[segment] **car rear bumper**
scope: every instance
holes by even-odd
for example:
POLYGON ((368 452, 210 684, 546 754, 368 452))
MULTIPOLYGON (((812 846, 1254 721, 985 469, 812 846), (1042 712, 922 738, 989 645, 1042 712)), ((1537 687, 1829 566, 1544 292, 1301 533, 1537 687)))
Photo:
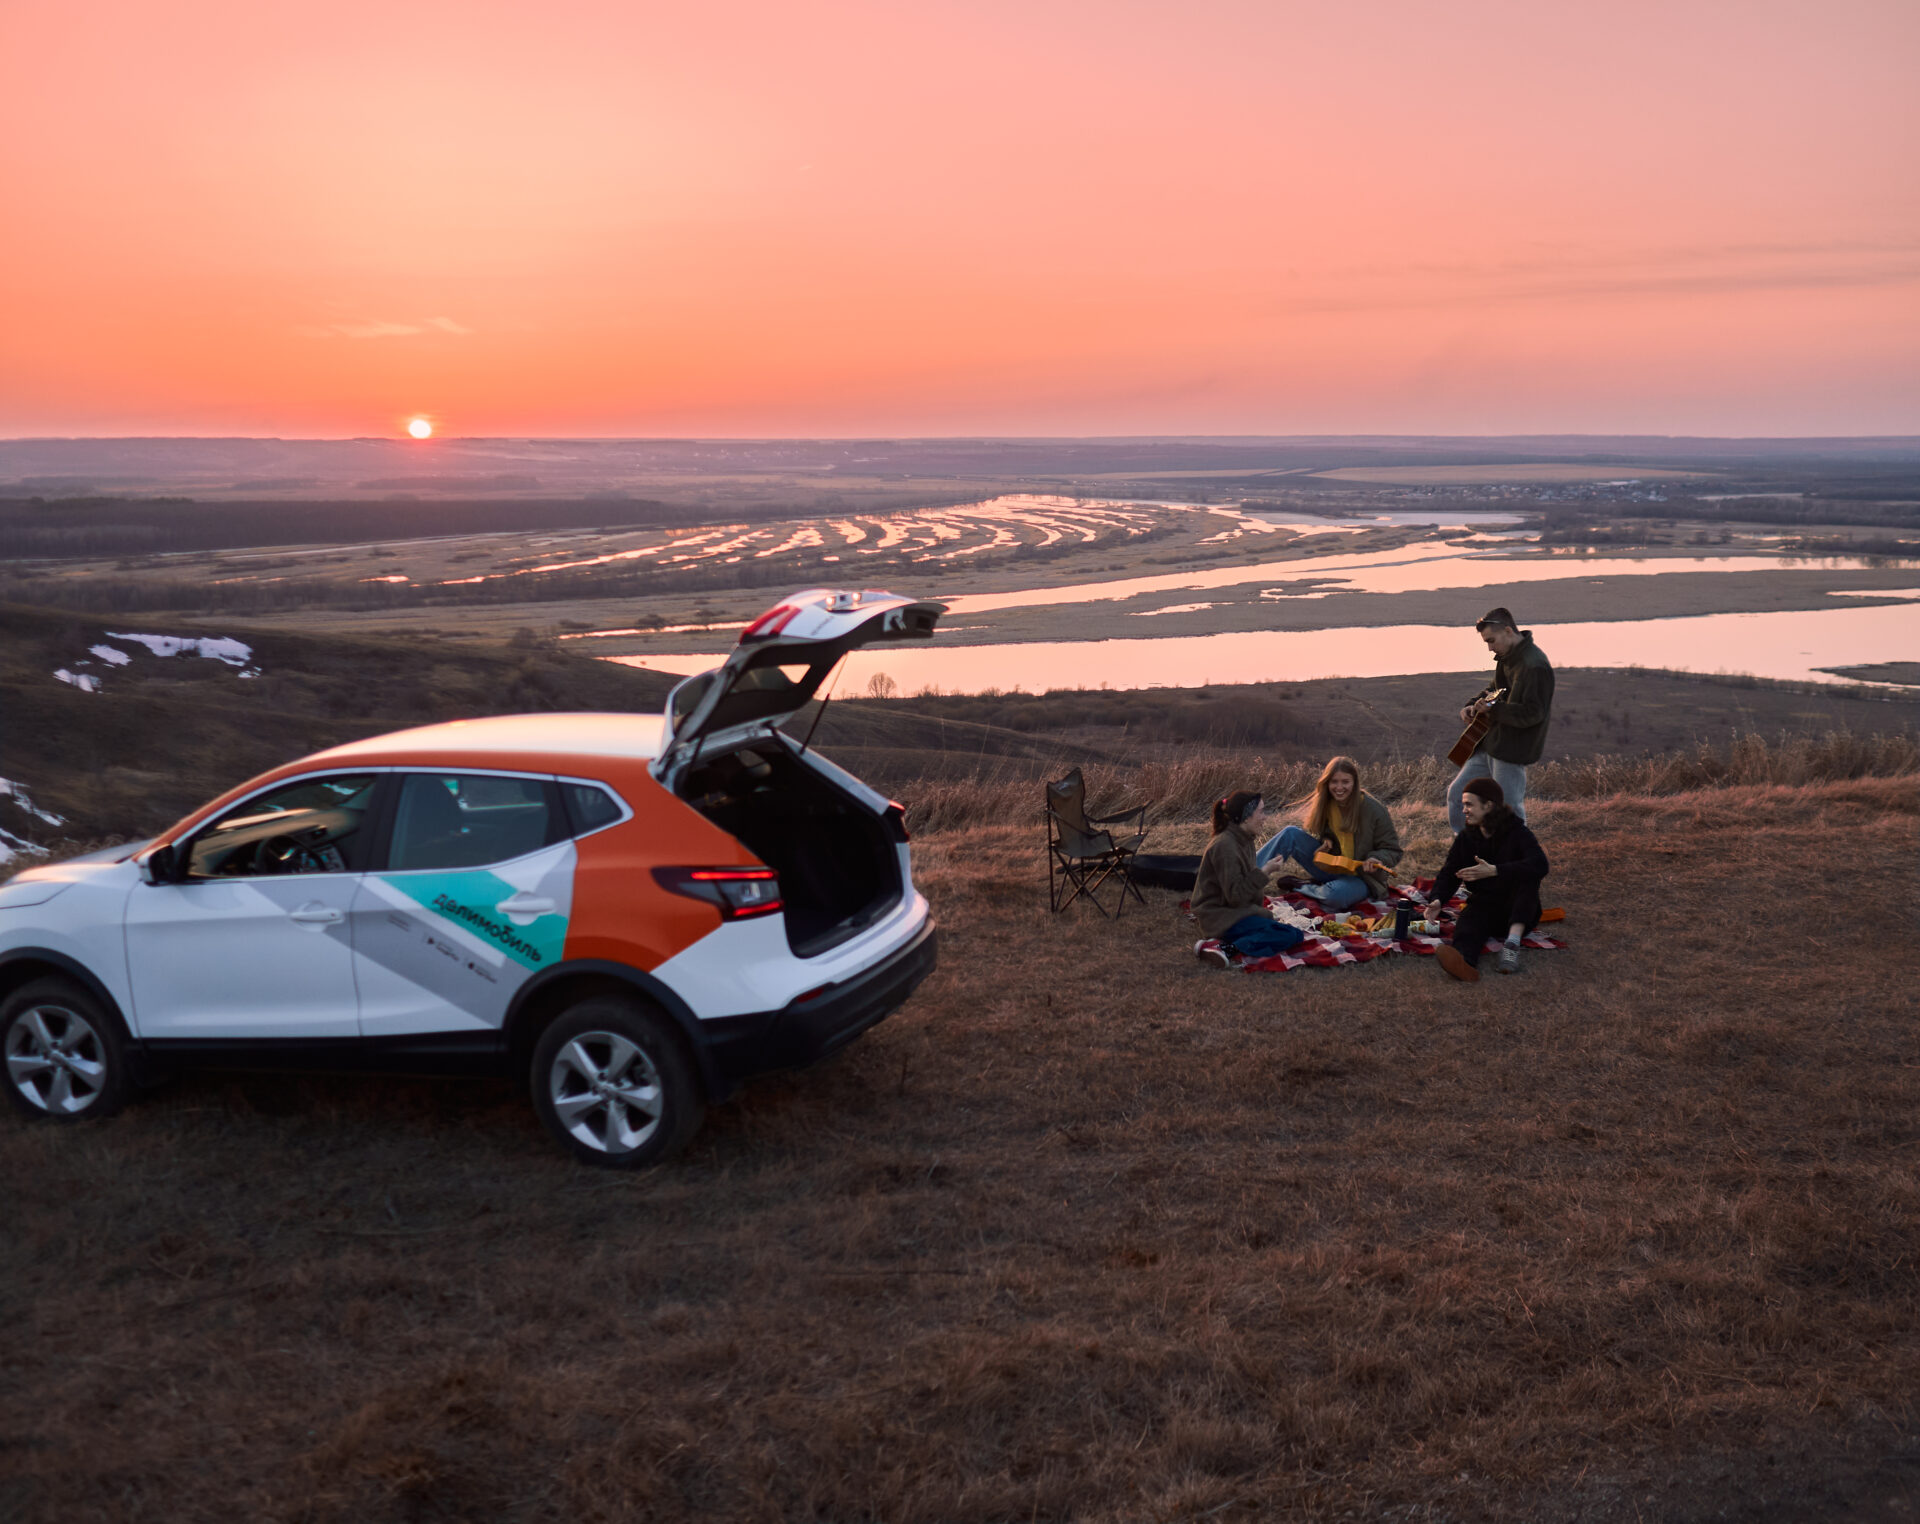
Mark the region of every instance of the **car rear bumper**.
POLYGON ((756 1074, 811 1064, 845 1045, 903 1004, 937 964, 937 930, 930 915, 913 938, 880 963, 853 977, 802 995, 778 1010, 698 1021, 696 1035, 713 1099, 721 1099, 739 1081, 756 1074))

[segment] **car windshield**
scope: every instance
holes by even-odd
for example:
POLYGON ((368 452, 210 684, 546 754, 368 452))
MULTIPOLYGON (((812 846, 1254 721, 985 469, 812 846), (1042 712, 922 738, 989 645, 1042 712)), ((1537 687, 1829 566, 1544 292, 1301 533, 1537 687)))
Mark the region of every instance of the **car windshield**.
POLYGON ((358 844, 359 828, 377 780, 368 774, 300 780, 246 802, 208 828, 191 843, 187 873, 188 878, 241 877, 347 871, 358 844))
POLYGON ((241 814, 224 818, 212 828, 215 834, 251 826, 274 817, 298 811, 344 809, 358 812, 366 809, 374 784, 373 778, 354 777, 316 780, 273 793, 264 799, 251 801, 241 814))

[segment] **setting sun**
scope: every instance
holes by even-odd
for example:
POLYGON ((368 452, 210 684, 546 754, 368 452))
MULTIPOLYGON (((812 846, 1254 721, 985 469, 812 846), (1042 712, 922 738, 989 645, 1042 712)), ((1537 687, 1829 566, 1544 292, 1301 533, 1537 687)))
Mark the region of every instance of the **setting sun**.
POLYGON ((417 417, 409 421, 407 428, 408 433, 414 438, 423 440, 431 437, 433 430, 433 425, 427 418, 417 417))

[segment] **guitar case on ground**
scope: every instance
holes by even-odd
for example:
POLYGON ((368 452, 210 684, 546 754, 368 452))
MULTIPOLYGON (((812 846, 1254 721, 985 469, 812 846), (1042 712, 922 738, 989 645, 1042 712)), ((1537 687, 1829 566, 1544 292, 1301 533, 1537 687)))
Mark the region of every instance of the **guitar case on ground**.
POLYGON ((1197 855, 1162 855, 1140 854, 1133 857, 1130 867, 1131 878, 1138 885, 1190 892, 1194 887, 1201 858, 1197 855))

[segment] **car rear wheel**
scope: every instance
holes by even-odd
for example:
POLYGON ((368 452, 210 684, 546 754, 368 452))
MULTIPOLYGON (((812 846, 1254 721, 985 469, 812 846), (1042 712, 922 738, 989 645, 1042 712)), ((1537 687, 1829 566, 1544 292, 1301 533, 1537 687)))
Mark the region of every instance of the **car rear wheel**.
POLYGON ((130 1090, 127 1056, 118 1026, 93 997, 72 981, 50 977, 24 985, 0 1003, 0 1052, 4 1053, 8 1096, 17 1109, 37 1120, 75 1122, 109 1116, 124 1105, 130 1090))
POLYGON ((678 1035, 662 1017, 631 1001, 603 995, 583 1001, 553 1021, 535 1046, 529 1081, 535 1108, 549 1131, 582 1161, 602 1168, 639 1168, 658 1162, 682 1148, 700 1126, 705 1110, 695 1073, 678 1035))

